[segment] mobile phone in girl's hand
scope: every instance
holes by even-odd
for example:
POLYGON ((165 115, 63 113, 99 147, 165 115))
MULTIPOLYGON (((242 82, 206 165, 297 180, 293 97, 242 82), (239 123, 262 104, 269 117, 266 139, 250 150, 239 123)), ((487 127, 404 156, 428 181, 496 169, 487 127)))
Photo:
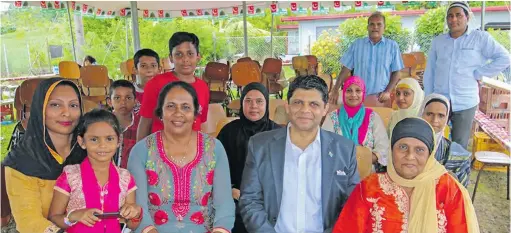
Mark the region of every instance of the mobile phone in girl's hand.
POLYGON ((107 212, 109 213, 97 214, 99 213, 94 213, 94 216, 100 219, 106 219, 117 218, 121 218, 120 213, 118 212, 107 212))

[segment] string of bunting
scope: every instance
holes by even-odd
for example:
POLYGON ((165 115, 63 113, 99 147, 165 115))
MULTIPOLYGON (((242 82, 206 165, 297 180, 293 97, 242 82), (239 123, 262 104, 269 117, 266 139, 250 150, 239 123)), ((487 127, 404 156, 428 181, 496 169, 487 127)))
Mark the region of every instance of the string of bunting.
MULTIPOLYGON (((278 15, 287 15, 289 10, 296 15, 307 14, 310 9, 313 14, 327 14, 332 10, 337 12, 341 12, 353 9, 360 11, 374 10, 385 11, 395 10, 395 4, 398 3, 407 6, 415 6, 420 5, 420 2, 414 1, 330 1, 296 2, 289 2, 270 2, 266 5, 247 5, 247 16, 252 17, 265 15, 265 9, 270 9, 271 14, 278 15)), ((183 9, 179 11, 161 10, 150 10, 146 9, 140 10, 139 14, 142 18, 150 20, 164 21, 179 17, 187 19, 201 18, 208 19, 216 18, 221 19, 229 17, 242 17, 243 11, 242 6, 234 6, 229 8, 198 9, 194 10, 183 9)), ((80 14, 84 16, 88 16, 100 18, 127 17, 131 15, 131 9, 111 10, 98 8, 85 4, 74 2, 70 3, 70 8, 74 14, 80 14)), ((39 4, 42 9, 49 10, 67 10, 67 2, 53 1, 40 1, 39 4)), ((14 1, 14 8, 25 8, 30 6, 34 6, 34 2, 28 1, 14 1)), ((432 1, 427 4, 437 4, 432 1)))

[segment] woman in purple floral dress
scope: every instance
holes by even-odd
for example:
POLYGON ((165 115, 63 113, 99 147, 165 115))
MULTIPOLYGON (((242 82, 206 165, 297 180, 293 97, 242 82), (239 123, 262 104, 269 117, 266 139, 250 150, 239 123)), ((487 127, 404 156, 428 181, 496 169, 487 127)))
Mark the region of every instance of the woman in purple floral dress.
POLYGON ((233 200, 231 196, 231 185, 228 161, 224 148, 218 140, 203 133, 192 130, 192 125, 200 111, 196 93, 192 86, 184 82, 172 82, 163 88, 159 96, 155 114, 164 122, 164 130, 153 133, 136 144, 131 151, 128 164, 128 169, 134 176, 138 187, 137 191, 137 204, 143 208, 143 218, 136 232, 165 233, 201 233, 205 232, 220 233, 228 233, 233 226, 235 209, 233 200))

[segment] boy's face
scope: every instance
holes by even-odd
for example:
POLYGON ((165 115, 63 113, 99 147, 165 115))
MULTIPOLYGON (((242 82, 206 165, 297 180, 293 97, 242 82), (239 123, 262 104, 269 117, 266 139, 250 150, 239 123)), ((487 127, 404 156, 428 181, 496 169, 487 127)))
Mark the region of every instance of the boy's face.
POLYGON ((182 75, 193 75, 198 61, 200 60, 200 56, 197 51, 194 45, 190 42, 184 42, 179 45, 173 48, 171 56, 169 57, 171 62, 174 63, 175 68, 175 72, 182 75))
POLYGON ((141 56, 137 65, 135 68, 135 72, 137 75, 138 80, 136 81, 143 86, 152 78, 156 75, 160 73, 161 69, 160 71, 159 61, 157 61, 155 57, 149 56, 141 56))
POLYGON ((108 100, 108 104, 113 107, 114 111, 119 113, 122 114, 128 114, 132 112, 134 107, 136 103, 134 94, 133 93, 133 89, 126 87, 118 87, 113 90, 108 100))

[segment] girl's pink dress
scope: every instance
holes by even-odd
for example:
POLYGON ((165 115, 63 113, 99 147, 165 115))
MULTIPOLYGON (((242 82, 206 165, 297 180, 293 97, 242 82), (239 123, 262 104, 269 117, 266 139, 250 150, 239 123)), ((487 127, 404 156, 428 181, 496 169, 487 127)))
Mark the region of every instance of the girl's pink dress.
MULTIPOLYGON (((63 172, 56 182, 54 189, 64 194, 69 196, 69 200, 67 208, 67 213, 74 210, 89 208, 96 208, 106 212, 118 212, 124 203, 126 198, 129 194, 137 189, 134 179, 126 169, 118 168, 112 163, 110 164, 109 179, 105 186, 101 187, 95 175, 88 157, 81 164, 73 165, 69 165, 65 167, 63 172)), ((111 219, 104 219, 96 223, 93 227, 89 227, 79 222, 65 230, 70 233, 86 232, 91 233, 121 233, 119 219, 113 218, 111 219)))

